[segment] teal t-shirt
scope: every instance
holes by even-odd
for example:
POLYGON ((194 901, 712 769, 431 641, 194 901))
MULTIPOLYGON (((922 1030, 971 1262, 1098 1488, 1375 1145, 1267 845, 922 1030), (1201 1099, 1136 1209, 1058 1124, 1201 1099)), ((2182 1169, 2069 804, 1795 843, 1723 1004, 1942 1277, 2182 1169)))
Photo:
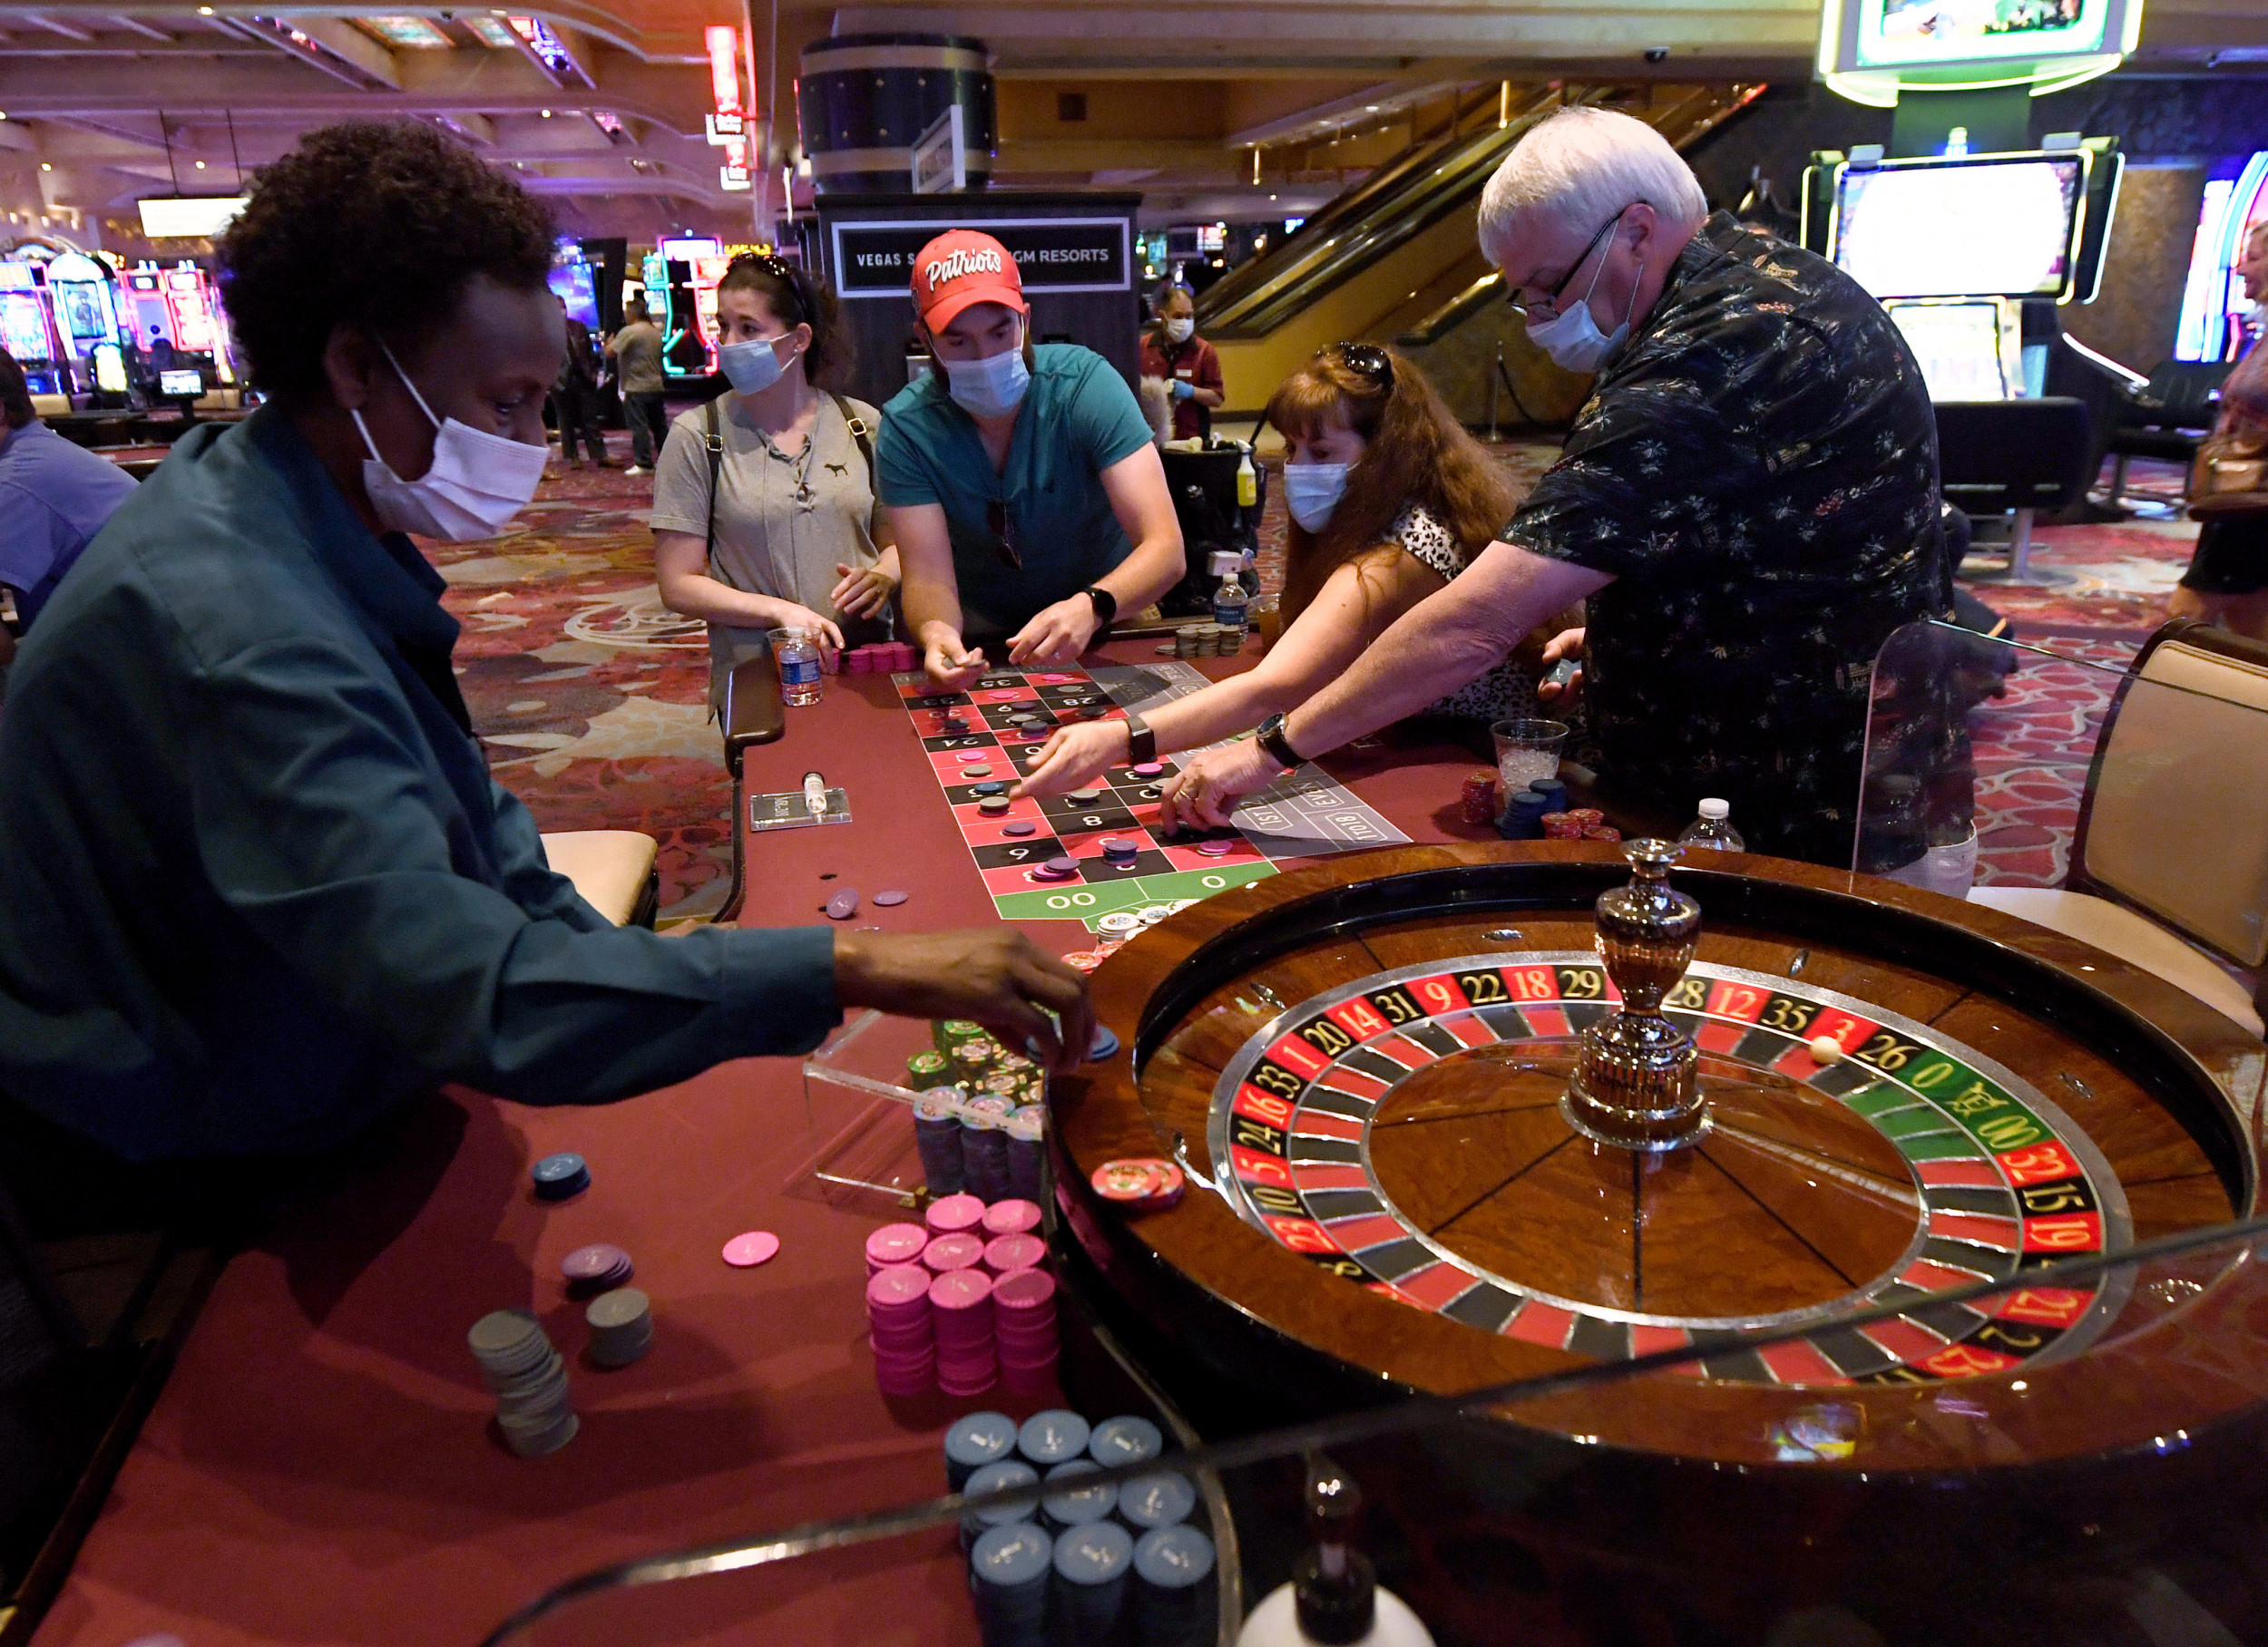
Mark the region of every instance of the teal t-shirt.
POLYGON ((1153 434, 1128 384, 1102 356, 1080 346, 1051 344, 1035 346, 1032 381, 1019 411, 1005 469, 996 473, 973 419, 950 399, 943 373, 935 370, 897 395, 885 407, 875 453, 880 501, 886 506, 943 505, 949 525, 965 637, 1013 633, 1040 609, 1080 591, 1124 560, 1133 549, 1101 485, 1100 473, 1150 442, 1153 434), (1022 558, 1021 570, 1011 567, 989 519, 995 504, 1004 504, 1009 535, 1022 558))

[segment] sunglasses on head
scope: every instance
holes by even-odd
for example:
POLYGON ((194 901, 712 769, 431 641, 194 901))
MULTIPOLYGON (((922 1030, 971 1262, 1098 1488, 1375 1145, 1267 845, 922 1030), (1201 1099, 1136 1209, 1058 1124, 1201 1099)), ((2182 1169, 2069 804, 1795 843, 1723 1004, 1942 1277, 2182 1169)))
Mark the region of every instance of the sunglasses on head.
POLYGON ((1334 354, 1347 369, 1383 387, 1391 388, 1393 382, 1393 360, 1386 351, 1375 345, 1354 342, 1341 342, 1331 346, 1325 353, 1334 354))

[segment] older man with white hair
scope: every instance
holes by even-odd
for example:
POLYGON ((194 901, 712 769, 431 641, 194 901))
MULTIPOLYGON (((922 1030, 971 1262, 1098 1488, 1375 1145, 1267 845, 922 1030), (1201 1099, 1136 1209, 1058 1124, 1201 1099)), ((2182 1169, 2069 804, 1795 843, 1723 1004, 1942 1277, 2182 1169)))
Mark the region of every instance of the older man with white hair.
POLYGON ((1625 115, 1581 108, 1559 113, 1523 140, 1488 184, 1480 210, 1480 238, 1534 340, 1566 368, 1598 374, 1562 453, 1491 545, 1456 580, 1403 616, 1337 682, 1248 742, 1207 755, 1182 775, 1169 796, 1176 814, 1211 824, 1292 761, 1315 756, 1423 707, 1496 666, 1520 637, 1553 612, 1588 597, 1589 627, 1555 640, 1550 657, 1579 650, 1608 795, 1657 814, 1690 816, 1702 796, 1724 796, 1751 848, 1846 867, 1851 861, 1870 662, 1898 625, 1944 612, 1951 591, 1941 533, 1935 420, 1918 365, 1881 306, 1833 264, 1708 210, 1693 171, 1656 131, 1625 115))

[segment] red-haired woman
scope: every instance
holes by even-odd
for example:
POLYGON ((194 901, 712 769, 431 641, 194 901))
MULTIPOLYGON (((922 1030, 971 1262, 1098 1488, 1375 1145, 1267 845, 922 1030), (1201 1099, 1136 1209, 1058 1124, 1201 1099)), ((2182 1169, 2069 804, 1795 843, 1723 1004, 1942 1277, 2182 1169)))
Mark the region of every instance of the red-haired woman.
MULTIPOLYGON (((1282 636, 1256 668, 1138 718, 1076 724, 1059 730, 1015 794, 1046 794, 1079 787, 1109 768, 1158 754, 1202 747, 1289 711, 1334 677, 1401 615, 1452 580, 1499 532, 1515 501, 1504 474, 1408 360, 1377 345, 1342 342, 1321 351, 1277 388, 1266 414, 1286 441, 1286 494, 1291 514, 1282 636)), ((1490 671, 1426 711, 1480 723, 1536 715, 1541 635, 1567 626, 1555 624, 1490 671)))

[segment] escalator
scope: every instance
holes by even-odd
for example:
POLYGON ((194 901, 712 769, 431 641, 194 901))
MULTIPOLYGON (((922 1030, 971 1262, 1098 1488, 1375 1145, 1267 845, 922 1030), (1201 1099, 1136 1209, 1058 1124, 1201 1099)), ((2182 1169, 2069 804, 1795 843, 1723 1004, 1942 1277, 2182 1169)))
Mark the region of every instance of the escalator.
MULTIPOLYGON (((1643 119, 1684 150, 1763 92, 1762 86, 1559 85, 1530 88, 1501 103, 1494 90, 1460 108, 1444 133, 1413 146, 1327 205, 1280 245, 1222 278, 1197 299, 1198 330, 1219 350, 1232 409, 1256 410, 1276 384, 1319 348, 1344 338, 1388 338, 1415 353, 1462 416, 1479 423, 1481 387, 1493 370, 1497 326, 1488 315, 1501 281, 1478 251, 1473 211, 1488 180, 1528 130, 1566 106, 1599 106, 1643 119)), ((1539 386, 1546 402, 1567 399, 1568 381, 1539 386)))

